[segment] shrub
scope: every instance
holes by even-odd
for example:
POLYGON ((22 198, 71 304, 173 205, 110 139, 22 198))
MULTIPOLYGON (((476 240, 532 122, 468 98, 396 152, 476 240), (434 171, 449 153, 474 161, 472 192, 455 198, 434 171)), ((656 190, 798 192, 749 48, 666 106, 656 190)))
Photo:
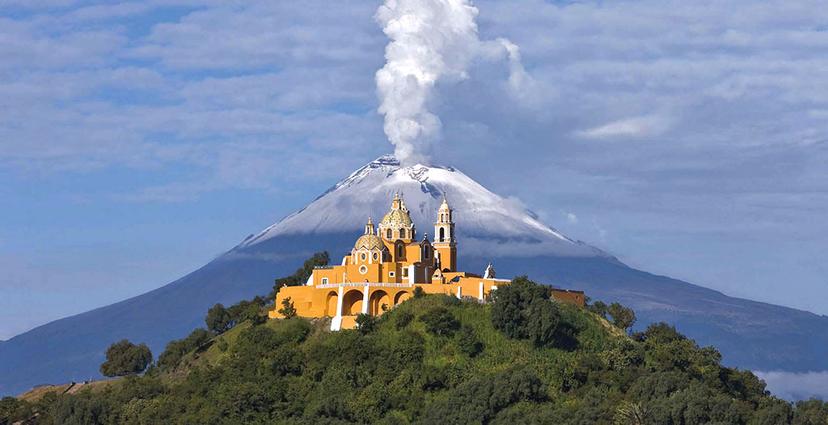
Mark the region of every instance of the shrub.
POLYGON ((397 330, 400 330, 408 326, 408 325, 414 318, 413 312, 405 311, 401 311, 395 315, 395 326, 397 330))
POLYGON ((494 375, 475 378, 468 380, 455 389, 450 391, 447 398, 442 399, 425 412, 424 423, 487 423, 500 411, 513 404, 523 401, 540 401, 545 399, 543 384, 536 374, 525 369, 503 371, 494 375))
POLYGON ((166 347, 164 352, 158 357, 157 366, 163 370, 170 370, 176 367, 180 362, 184 355, 197 349, 210 340, 211 336, 210 332, 202 328, 198 328, 192 332, 186 338, 169 342, 166 347))
POLYGON ((548 289, 531 281, 524 276, 513 280, 511 285, 507 285, 493 292, 492 322, 495 328, 511 338, 531 340, 535 346, 550 346, 554 345, 559 328, 574 332, 575 328, 571 326, 560 327, 562 321, 561 314, 556 304, 551 301, 548 289))
POLYGON ((357 315, 356 320, 357 329, 360 334, 365 335, 374 331, 376 327, 376 318, 368 314, 361 313, 357 315))
POLYGON ((232 320, 229 313, 222 304, 218 303, 209 309, 205 318, 205 322, 208 330, 209 330, 215 334, 221 334, 232 327, 232 320))
POLYGON ((443 307, 432 308, 418 319, 424 323, 428 332, 440 336, 448 336, 453 334, 458 329, 460 324, 449 310, 443 307))
POLYGON ((99 367, 102 374, 109 377, 120 376, 142 373, 152 361, 152 355, 150 349, 144 344, 136 345, 125 339, 111 345, 106 352, 106 361, 99 367))
POLYGON ((604 302, 600 301, 595 301, 595 302, 587 306, 587 309, 603 318, 606 318, 608 310, 608 306, 604 302))
POLYGON ((413 297, 415 298, 419 298, 425 295, 425 293, 422 287, 416 286, 413 292, 413 297))
POLYGON ((297 312, 292 301, 290 297, 288 297, 282 300, 282 308, 277 311, 283 315, 285 319, 289 319, 296 316, 297 312))
POLYGON ((274 282, 273 289, 267 298, 270 299, 275 299, 280 289, 285 286, 299 286, 305 284, 312 273, 314 268, 318 266, 324 266, 328 264, 330 260, 330 257, 327 251, 318 252, 304 262, 303 266, 295 271, 293 275, 277 279, 274 282))
POLYGON ((457 335, 457 340, 458 346, 462 352, 471 357, 474 357, 482 352, 484 345, 478 338, 474 331, 474 329, 469 326, 462 326, 457 335))
POLYGON ((626 331, 632 327, 636 320, 636 316, 633 310, 618 303, 611 303, 607 309, 607 313, 612 317, 613 325, 626 331))

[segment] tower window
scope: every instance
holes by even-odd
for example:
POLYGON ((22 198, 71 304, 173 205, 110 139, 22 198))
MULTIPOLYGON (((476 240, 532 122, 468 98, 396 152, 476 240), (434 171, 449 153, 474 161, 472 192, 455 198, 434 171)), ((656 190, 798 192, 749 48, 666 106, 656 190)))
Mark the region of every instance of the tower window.
POLYGON ((391 229, 388 229, 386 233, 386 237, 387 239, 391 239, 393 238, 393 234, 391 229))
POLYGON ((378 253, 374 252, 376 253, 373 253, 373 260, 376 260, 374 261, 378 260, 378 253))
POLYGON ((401 239, 405 239, 406 237, 406 233, 404 229, 400 229, 399 232, 400 237, 401 239))
POLYGON ((441 242, 445 240, 445 228, 441 227, 439 230, 439 241, 441 241, 441 242))

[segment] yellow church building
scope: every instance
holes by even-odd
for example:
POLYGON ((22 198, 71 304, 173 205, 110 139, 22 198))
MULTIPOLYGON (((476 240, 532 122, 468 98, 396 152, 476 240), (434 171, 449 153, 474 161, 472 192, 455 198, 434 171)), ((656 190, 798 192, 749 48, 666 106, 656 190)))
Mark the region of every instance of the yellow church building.
MULTIPOLYGON (((274 309, 269 312, 269 318, 281 318, 282 301, 290 297, 298 316, 316 318, 328 316, 332 319, 331 330, 354 328, 357 314, 379 315, 413 296, 414 290, 419 287, 425 294, 446 294, 461 297, 471 297, 483 302, 491 291, 500 286, 509 284, 509 280, 495 278, 494 268, 490 264, 482 276, 456 270, 457 250, 453 212, 445 198, 438 210, 434 230, 434 240, 430 241, 427 234, 418 241, 414 224, 402 198, 397 193, 392 200, 391 209, 375 227, 370 217, 364 228, 364 234, 357 239, 352 250, 342 260, 341 264, 315 268, 305 285, 281 288, 277 296, 274 309)), ((553 296, 563 301, 584 305, 584 292, 553 290, 553 296)))

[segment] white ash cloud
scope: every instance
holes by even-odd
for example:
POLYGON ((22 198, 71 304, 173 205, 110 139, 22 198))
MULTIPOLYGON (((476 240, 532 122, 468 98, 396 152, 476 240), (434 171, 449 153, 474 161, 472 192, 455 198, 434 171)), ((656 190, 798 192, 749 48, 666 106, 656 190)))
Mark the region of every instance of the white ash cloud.
POLYGON ((470 0, 386 0, 377 11, 375 17, 390 40, 385 52, 386 64, 376 74, 377 89, 380 100, 379 112, 385 116, 384 130, 389 140, 395 147, 395 155, 403 164, 427 163, 432 144, 440 139, 442 123, 439 117, 429 110, 429 103, 434 98, 437 84, 443 82, 452 83, 468 78, 468 66, 477 58, 492 60, 507 58, 510 66, 509 86, 518 90, 530 80, 520 61, 519 47, 505 38, 484 42, 479 39, 476 21, 478 10, 470 0))

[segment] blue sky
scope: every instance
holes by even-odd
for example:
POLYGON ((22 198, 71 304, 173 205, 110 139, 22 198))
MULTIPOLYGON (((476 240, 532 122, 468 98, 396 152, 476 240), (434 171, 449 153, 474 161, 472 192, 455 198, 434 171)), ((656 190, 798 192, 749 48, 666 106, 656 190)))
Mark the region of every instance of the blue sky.
MULTIPOLYGON (((116 3, 6 0, 0 6, 0 146, 0 340, 49 321, 139 294, 174 280, 304 204, 357 167, 392 148, 383 135, 373 75, 383 65, 386 40, 373 18, 378 2, 150 1, 116 3)), ((434 149, 435 162, 454 165, 496 192, 517 199, 566 234, 608 250, 631 265, 745 297, 827 314, 828 184, 828 11, 821 2, 772 0, 569 2, 518 1, 477 1, 481 39, 505 37, 520 46, 524 66, 534 82, 532 96, 516 99, 504 90, 509 70, 504 63, 473 63, 467 80, 440 86, 432 109, 443 121, 443 139, 434 149)))

